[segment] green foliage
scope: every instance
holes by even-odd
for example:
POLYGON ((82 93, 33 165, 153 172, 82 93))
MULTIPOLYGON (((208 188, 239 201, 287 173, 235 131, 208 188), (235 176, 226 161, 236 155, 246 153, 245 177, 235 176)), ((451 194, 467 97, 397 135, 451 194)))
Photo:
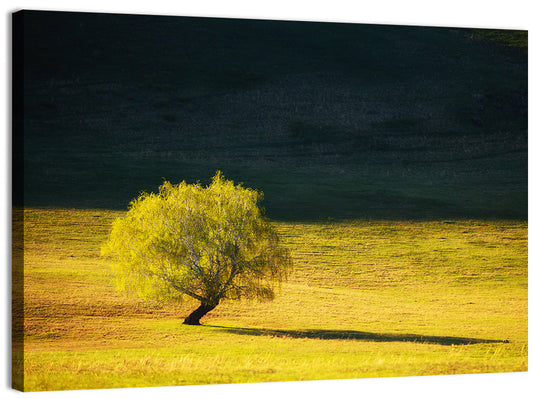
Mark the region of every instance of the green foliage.
POLYGON ((119 291, 159 300, 178 300, 187 295, 211 307, 217 306, 222 299, 255 298, 269 300, 274 297, 275 283, 284 279, 291 263, 290 253, 280 243, 274 228, 262 215, 257 203, 263 194, 224 179, 221 172, 217 172, 210 185, 205 188, 199 184, 188 184, 184 181, 177 186, 167 182, 160 186, 159 193, 143 194, 132 202, 127 215, 114 221, 109 239, 102 248, 102 254, 113 259, 116 285, 119 291))
POLYGON ((525 30, 514 30, 492 29, 474 29, 471 38, 480 41, 485 40, 500 45, 511 48, 517 48, 526 52, 527 52, 528 42, 528 32, 525 30))

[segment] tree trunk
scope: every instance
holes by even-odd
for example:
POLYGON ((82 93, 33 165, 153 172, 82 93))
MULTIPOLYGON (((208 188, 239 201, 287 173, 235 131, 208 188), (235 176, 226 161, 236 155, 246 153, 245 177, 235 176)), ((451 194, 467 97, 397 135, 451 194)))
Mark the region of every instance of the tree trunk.
POLYGON ((192 325, 200 325, 200 320, 203 316, 216 307, 216 305, 208 305, 203 303, 195 310, 184 320, 183 324, 192 325))

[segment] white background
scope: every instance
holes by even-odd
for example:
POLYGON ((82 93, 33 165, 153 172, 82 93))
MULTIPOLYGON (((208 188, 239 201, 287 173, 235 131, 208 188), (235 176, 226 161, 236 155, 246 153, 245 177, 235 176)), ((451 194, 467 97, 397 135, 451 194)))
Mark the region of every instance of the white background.
MULTIPOLYGON (((126 13, 241 18, 300 20, 411 25, 495 28, 530 30, 533 14, 528 0, 424 0, 367 0, 359 3, 355 0, 325 0, 321 1, 303 0, 209 0, 167 1, 153 0, 142 2, 109 0, 79 1, 8 1, 3 1, 2 30, 2 80, 3 91, 0 97, 3 122, 0 137, 0 203, 0 234, 2 277, 1 355, 0 390, 3 397, 10 398, 22 395, 10 389, 10 223, 10 195, 11 158, 10 154, 11 116, 10 99, 11 93, 10 56, 11 32, 10 13, 22 9, 126 13)), ((248 398, 342 398, 513 398, 532 397, 533 385, 529 372, 496 374, 349 380, 314 382, 299 382, 178 387, 28 393, 23 395, 33 398, 110 398, 114 397, 143 398, 149 396, 160 398, 248 398)))

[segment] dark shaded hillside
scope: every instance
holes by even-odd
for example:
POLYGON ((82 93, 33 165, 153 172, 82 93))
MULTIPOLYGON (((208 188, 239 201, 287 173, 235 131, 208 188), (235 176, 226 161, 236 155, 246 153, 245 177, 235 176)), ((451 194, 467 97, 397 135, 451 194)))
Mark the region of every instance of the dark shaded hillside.
POLYGON ((278 219, 375 218, 527 218, 527 46, 506 47, 506 32, 527 43, 527 32, 484 31, 463 29, 319 23, 43 12, 28 11, 15 15, 23 23, 24 41, 23 120, 24 134, 24 203, 28 206, 54 206, 123 208, 142 190, 155 190, 164 178, 177 183, 182 180, 207 182, 218 168, 229 178, 264 191, 267 214, 278 219))

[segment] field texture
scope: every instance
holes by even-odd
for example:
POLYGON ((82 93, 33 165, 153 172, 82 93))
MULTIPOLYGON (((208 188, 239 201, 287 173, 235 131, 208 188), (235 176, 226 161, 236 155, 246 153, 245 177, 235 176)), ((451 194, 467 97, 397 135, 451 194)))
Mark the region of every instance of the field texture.
POLYGON ((25 73, 21 111, 23 115, 23 147, 14 153, 14 163, 24 165, 23 197, 19 204, 38 206, 122 209, 143 190, 154 191, 165 180, 208 183, 218 169, 229 179, 264 192, 267 215, 275 220, 306 221, 364 218, 385 219, 499 218, 527 219, 527 32, 479 31, 464 29, 363 25, 126 16, 35 12, 25 15, 25 73), (526 50, 509 46, 506 37, 522 39, 526 50), (499 32, 502 43, 483 39, 482 32, 492 39, 499 32))
POLYGON ((13 178, 14 205, 13 244, 14 385, 25 390, 45 390, 497 372, 528 370, 527 287, 528 73, 527 32, 444 28, 36 12, 19 13, 14 21, 13 178), (110 267, 98 255, 113 221, 141 191, 154 192, 163 181, 207 184, 218 169, 230 180, 263 192, 265 212, 274 222, 295 260, 295 269, 273 303, 225 302, 207 315, 200 328, 180 324, 197 303, 157 304, 119 296, 110 284, 110 267))
POLYGON ((117 296, 109 282, 109 267, 99 256, 99 248, 109 229, 109 222, 121 212, 96 210, 26 209, 25 216, 24 390, 49 390, 270 381, 523 371, 527 370, 528 349, 527 332, 527 224, 522 222, 484 221, 402 222, 363 221, 340 223, 277 223, 278 229, 295 257, 295 270, 273 303, 225 302, 205 317, 203 327, 181 325, 183 318, 195 307, 195 303, 157 305, 117 296))

